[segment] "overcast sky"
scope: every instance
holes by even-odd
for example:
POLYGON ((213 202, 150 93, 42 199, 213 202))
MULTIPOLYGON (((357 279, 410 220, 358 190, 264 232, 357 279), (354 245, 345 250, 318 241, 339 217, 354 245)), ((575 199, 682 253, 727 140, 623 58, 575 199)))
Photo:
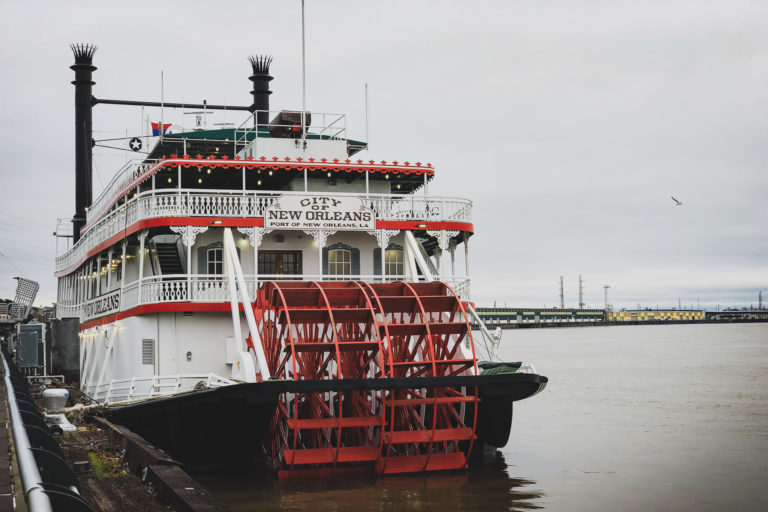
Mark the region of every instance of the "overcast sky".
MULTIPOLYGON (((758 290, 768 293, 768 4, 763 1, 624 1, 380 2, 307 0, 307 109, 347 114, 351 138, 365 139, 364 82, 369 83, 371 159, 432 162, 438 172, 429 193, 470 198, 474 203, 475 234, 470 241, 474 300, 480 305, 557 305, 559 276, 565 277, 566 306, 576 306, 579 273, 585 279, 585 303, 601 308, 604 284, 610 284, 610 301, 617 307, 694 305, 756 305, 758 290)), ((165 100, 250 105, 247 56, 256 52, 274 55, 271 108, 295 109, 301 106, 300 1, 26 2, 1 0, 0 39, 2 74, 0 89, 0 298, 14 295, 16 275, 25 275, 42 283, 36 304, 55 301, 53 230, 57 217, 70 219, 74 212, 74 96, 71 42, 97 43, 94 96, 106 98, 160 100, 160 71, 164 72, 165 100)), ((119 137, 141 131, 141 112, 127 107, 97 106, 94 110, 95 138, 119 137)), ((124 153, 96 147, 95 194, 125 161, 124 153)), ((242 122, 240 114, 226 113, 208 122, 242 122)), ((192 124, 181 116, 170 121, 192 124)))

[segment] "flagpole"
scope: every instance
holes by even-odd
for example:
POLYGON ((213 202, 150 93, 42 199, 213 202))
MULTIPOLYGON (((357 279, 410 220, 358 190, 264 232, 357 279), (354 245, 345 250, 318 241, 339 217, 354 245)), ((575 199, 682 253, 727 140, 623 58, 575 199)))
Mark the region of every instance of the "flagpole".
POLYGON ((306 118, 305 120, 306 112, 306 83, 305 60, 305 1, 301 0, 302 40, 302 130, 303 146, 306 147, 306 118))
POLYGON ((161 70, 161 115, 159 131, 160 141, 162 141, 164 133, 163 124, 164 126, 164 71, 161 70))
MULTIPOLYGON (((302 140, 302 151, 306 151, 306 83, 305 60, 305 1, 301 0, 301 18, 302 40, 302 112, 301 116, 302 140)), ((305 193, 308 189, 308 171, 306 167, 304 170, 304 185, 305 193)))
POLYGON ((369 112, 368 91, 368 85, 366 81, 364 89, 365 95, 365 134, 366 150, 369 150, 369 115, 368 110, 369 112))

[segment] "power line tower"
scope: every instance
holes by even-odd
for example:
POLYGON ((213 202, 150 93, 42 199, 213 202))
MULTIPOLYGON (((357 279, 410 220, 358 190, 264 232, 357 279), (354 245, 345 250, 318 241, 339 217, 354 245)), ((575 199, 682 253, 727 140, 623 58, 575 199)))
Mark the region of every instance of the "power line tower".
POLYGON ((563 276, 560 276, 560 308, 564 310, 564 285, 563 276))
POLYGON ((583 292, 583 284, 582 275, 579 275, 579 309, 584 309, 583 292))
POLYGON ((610 306, 608 298, 608 290, 610 287, 611 286, 607 284, 602 288, 604 288, 605 300, 605 309, 607 310, 611 309, 610 306))

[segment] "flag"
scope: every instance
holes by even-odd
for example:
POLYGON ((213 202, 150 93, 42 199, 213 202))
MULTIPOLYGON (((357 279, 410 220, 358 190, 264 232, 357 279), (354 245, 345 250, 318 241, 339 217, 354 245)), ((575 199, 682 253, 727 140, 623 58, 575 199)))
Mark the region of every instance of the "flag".
MULTIPOLYGON (((156 136, 160 135, 160 123, 151 123, 152 131, 152 136, 156 136)), ((163 130, 163 134, 164 134, 168 133, 168 129, 173 124, 171 123, 164 124, 166 123, 162 124, 163 130)))

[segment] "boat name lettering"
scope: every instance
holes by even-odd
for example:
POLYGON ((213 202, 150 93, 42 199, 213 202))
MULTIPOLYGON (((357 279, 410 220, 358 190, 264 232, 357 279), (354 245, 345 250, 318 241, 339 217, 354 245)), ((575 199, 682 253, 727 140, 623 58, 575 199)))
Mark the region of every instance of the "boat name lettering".
POLYGON ((117 291, 110 294, 94 299, 86 304, 84 310, 84 319, 89 319, 98 317, 118 311, 120 308, 120 291, 117 291))
POLYGON ((349 196, 283 195, 265 209, 264 224, 266 229, 291 229, 300 230, 317 229, 340 230, 375 230, 375 215, 372 209, 366 206, 360 197, 349 196))

